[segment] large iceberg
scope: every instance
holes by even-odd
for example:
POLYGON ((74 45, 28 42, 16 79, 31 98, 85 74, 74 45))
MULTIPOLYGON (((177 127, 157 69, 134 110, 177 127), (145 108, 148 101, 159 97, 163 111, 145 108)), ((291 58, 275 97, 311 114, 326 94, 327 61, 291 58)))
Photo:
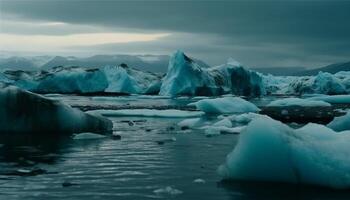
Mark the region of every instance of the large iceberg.
POLYGON ((0 133, 41 133, 50 134, 57 133, 61 134, 68 133, 95 132, 108 131, 112 129, 112 122, 105 118, 88 114, 76 109, 74 109, 67 105, 55 100, 48 99, 36 94, 11 86, 0 90, 0 104, 2 108, 0 111, 0 133))
POLYGON ((293 129, 266 116, 253 119, 240 135, 239 142, 232 152, 228 155, 225 163, 219 167, 218 172, 226 179, 257 181, 266 181, 283 182, 299 184, 310 184, 341 189, 350 187, 350 160, 348 156, 350 152, 348 145, 350 138, 350 131, 340 132, 335 132, 325 126, 311 123, 299 129, 293 129))
POLYGON ((160 91, 160 95, 170 96, 185 95, 195 96, 196 95, 212 96, 230 93, 247 96, 259 96, 265 94, 265 92, 260 75, 255 72, 245 69, 238 63, 230 59, 228 63, 217 67, 207 68, 202 67, 193 60, 180 51, 178 51, 170 58, 167 75, 164 77, 160 91))
POLYGON ((269 94, 285 94, 289 92, 289 85, 293 82, 297 80, 298 80, 299 77, 293 76, 275 76, 270 74, 266 75, 264 75, 262 74, 263 81, 263 85, 265 86, 266 93, 269 94))
POLYGON ((251 103, 241 98, 237 97, 224 97, 222 98, 208 99, 204 99, 194 103, 188 104, 190 105, 194 105, 198 109, 206 113, 213 113, 211 114, 220 113, 240 113, 257 112, 261 110, 258 107, 251 103))
POLYGON ((98 68, 65 67, 58 67, 54 68, 49 71, 28 72, 20 71, 8 71, 0 77, 0 81, 5 85, 14 85, 27 90, 39 93, 74 93, 78 94, 97 93, 111 93, 134 94, 152 94, 159 93, 161 81, 161 76, 162 75, 150 72, 144 72, 128 67, 125 63, 118 66, 106 66, 98 68))
POLYGON ((41 80, 36 89, 34 89, 35 92, 46 93, 87 93, 100 92, 105 90, 109 86, 108 81, 105 75, 102 70, 96 69, 86 69, 75 67, 71 67, 69 68, 62 68, 55 71, 49 74, 41 80))
POLYGON ((291 82, 289 86, 289 90, 288 93, 299 94, 326 94, 330 95, 341 94, 346 94, 347 92, 346 88, 343 84, 341 80, 334 75, 331 74, 326 72, 319 72, 317 76, 308 77, 308 76, 304 77, 300 77, 291 82))

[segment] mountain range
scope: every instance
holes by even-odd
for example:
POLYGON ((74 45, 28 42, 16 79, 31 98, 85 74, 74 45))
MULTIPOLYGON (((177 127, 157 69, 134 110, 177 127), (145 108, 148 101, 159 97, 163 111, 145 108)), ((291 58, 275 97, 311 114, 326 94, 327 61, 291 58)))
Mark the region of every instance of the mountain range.
MULTIPOLYGON (((16 56, 7 58, 0 58, 0 70, 24 70, 29 71, 41 69, 46 70, 59 66, 68 67, 73 66, 77 66, 90 68, 94 68, 109 65, 119 65, 123 63, 127 64, 127 65, 144 71, 159 72, 166 72, 167 70, 170 57, 167 55, 94 55, 94 56, 82 58, 78 57, 70 56, 62 57, 64 56, 54 56, 56 57, 44 56, 20 57, 16 56)), ((206 63, 200 60, 195 59, 201 66, 205 67, 209 67, 206 63)))
MULTIPOLYGON (((119 65, 123 63, 127 64, 127 65, 144 71, 157 72, 166 72, 167 70, 170 57, 167 55, 96 55, 89 57, 61 56, 30 56, 24 57, 20 56, 4 57, 0 57, 0 71, 9 70, 16 70, 33 71, 39 69, 46 70, 59 66, 67 67, 72 66, 77 66, 90 68, 94 68, 109 65, 119 65)), ((322 67, 312 69, 305 67, 251 67, 250 69, 257 71, 264 74, 268 74, 284 76, 289 75, 299 76, 310 75, 315 75, 320 71, 332 73, 336 73, 340 71, 350 71, 350 62, 343 62, 329 65, 322 67)), ((197 63, 203 67, 209 67, 209 65, 202 61, 197 59, 194 59, 197 63)))

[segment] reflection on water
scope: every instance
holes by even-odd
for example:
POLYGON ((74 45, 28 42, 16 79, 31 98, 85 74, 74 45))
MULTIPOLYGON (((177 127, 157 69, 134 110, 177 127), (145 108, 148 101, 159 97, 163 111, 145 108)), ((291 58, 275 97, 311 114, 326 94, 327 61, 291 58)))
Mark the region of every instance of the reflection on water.
POLYGON ((329 199, 350 199, 350 190, 335 190, 327 188, 319 187, 304 185, 297 185, 282 183, 251 182, 243 181, 219 181, 218 186, 226 189, 229 194, 231 194, 231 199, 294 199, 318 199, 322 200, 329 199), (241 195, 237 195, 238 191, 241 195))
MULTIPOLYGON (((233 148, 237 141, 238 135, 225 135, 207 138, 202 131, 179 130, 176 124, 180 119, 148 118, 135 117, 120 117, 111 119, 114 124, 114 131, 121 135, 121 140, 117 140, 110 136, 102 139, 86 140, 75 140, 68 136, 56 137, 49 135, 38 135, 33 137, 8 135, 1 135, 0 140, 0 199, 67 199, 127 199, 285 199, 350 199, 350 193, 346 191, 334 191, 321 188, 313 188, 281 184, 276 184, 236 182, 222 182, 216 171, 218 166, 224 162, 226 156, 233 148), (180 194, 159 193, 154 192, 169 186, 183 192, 180 194), (204 183, 193 182, 197 179, 204 179, 204 183)), ((158 100, 152 100, 155 105, 158 100)))

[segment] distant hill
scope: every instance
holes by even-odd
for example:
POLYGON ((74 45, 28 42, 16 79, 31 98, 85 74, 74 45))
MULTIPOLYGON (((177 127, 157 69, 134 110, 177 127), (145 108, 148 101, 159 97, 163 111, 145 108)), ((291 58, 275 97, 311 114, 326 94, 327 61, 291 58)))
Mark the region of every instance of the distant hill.
MULTIPOLYGON (((49 57, 45 56, 27 57, 20 57, 0 58, 0 69, 22 70, 31 71, 40 69, 47 70, 59 66, 67 67, 76 66, 91 68, 101 67, 107 65, 119 65, 123 63, 127 64, 127 65, 144 71, 159 72, 166 72, 168 67, 168 63, 170 58, 168 55, 94 55, 94 56, 82 58, 78 57, 70 56, 61 56, 49 57)), ((200 60, 195 59, 197 63, 204 67, 209 67, 207 64, 200 60)))
POLYGON ((306 68, 304 67, 252 67, 254 68, 249 68, 251 69, 258 72, 265 74, 270 74, 278 76, 284 76, 293 75, 297 72, 301 72, 306 70, 306 68))
POLYGON ((4 58, 0 58, 0 69, 3 70, 9 69, 14 70, 25 70, 29 71, 36 70, 51 59, 53 57, 47 56, 42 56, 24 57, 14 56, 12 57, 4 58))
POLYGON ((332 74, 336 73, 340 71, 350 71, 350 62, 342 62, 344 63, 339 63, 328 65, 324 67, 318 68, 315 69, 302 71, 296 72, 292 75, 299 75, 297 76, 306 75, 317 75, 319 71, 332 73, 332 74))
POLYGON ((46 70, 54 67, 61 66, 78 66, 91 68, 92 67, 99 67, 107 65, 118 65, 124 63, 128 65, 142 70, 151 71, 156 71, 163 72, 167 70, 168 61, 170 56, 163 55, 157 56, 149 55, 145 56, 125 55, 96 55, 91 57, 83 58, 73 57, 71 56, 67 57, 57 56, 42 66, 41 68, 46 70))

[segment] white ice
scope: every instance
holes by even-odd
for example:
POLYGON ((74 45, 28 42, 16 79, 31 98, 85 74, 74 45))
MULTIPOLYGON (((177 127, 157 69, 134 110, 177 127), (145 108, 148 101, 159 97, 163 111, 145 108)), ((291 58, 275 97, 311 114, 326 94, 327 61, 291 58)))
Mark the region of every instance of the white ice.
POLYGON ((224 98, 208 99, 204 99, 194 103, 188 104, 190 105, 194 105, 200 110, 206 113, 238 113, 253 112, 257 112, 260 110, 258 107, 251 103, 241 98, 237 97, 222 97, 224 98))

